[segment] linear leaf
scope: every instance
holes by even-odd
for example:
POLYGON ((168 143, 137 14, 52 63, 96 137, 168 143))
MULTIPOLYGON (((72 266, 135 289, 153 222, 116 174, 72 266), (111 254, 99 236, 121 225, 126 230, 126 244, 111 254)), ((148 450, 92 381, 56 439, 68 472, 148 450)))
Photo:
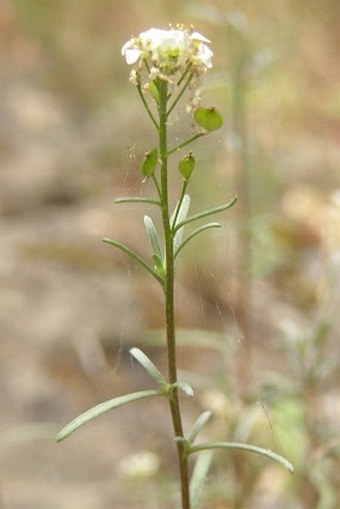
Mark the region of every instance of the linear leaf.
POLYGON ((220 228, 221 226, 220 224, 215 222, 216 223, 209 223, 200 227, 196 229, 192 232, 178 245, 174 254, 175 259, 176 259, 179 253, 188 242, 202 232, 208 229, 216 228, 220 228))
POLYGON ((184 221, 189 211, 190 205, 190 197, 187 193, 183 198, 183 199, 179 206, 179 210, 177 206, 170 220, 172 227, 174 229, 175 233, 173 241, 173 247, 175 253, 182 241, 184 230, 183 228, 177 228, 176 225, 184 221), (176 224, 173 223, 176 222, 176 224))
POLYGON ((234 196, 229 202, 223 205, 209 209, 200 213, 196 214, 185 219, 175 225, 175 231, 181 228, 185 225, 189 223, 209 216, 226 210, 230 208, 235 204, 237 200, 237 196, 234 196))
POLYGON ((190 195, 186 194, 183 197, 182 201, 176 205, 175 209, 171 217, 170 222, 172 227, 175 227, 174 221, 176 220, 176 224, 183 221, 186 218, 189 211, 191 199, 190 200, 190 195), (179 211, 178 209, 178 205, 180 205, 179 211))
POLYGON ((191 433, 188 439, 191 445, 193 443, 203 427, 209 419, 211 417, 212 413, 211 411, 204 411, 199 417, 196 421, 194 425, 191 433))
POLYGON ((130 354, 139 362, 155 381, 161 385, 165 385, 167 384, 166 380, 162 374, 150 359, 147 355, 138 348, 134 347, 134 348, 130 349, 130 354))
POLYGON ((93 407, 73 420, 68 424, 57 434, 56 441, 59 442, 66 438, 83 425, 105 413, 118 407, 134 401, 151 397, 165 395, 161 390, 145 390, 117 397, 99 404, 93 407))
POLYGON ((122 197, 115 199, 115 203, 119 204, 124 203, 141 203, 155 205, 161 206, 161 204, 159 201, 151 199, 139 197, 122 197))
POLYGON ((113 246, 125 253, 127 254, 146 270, 163 286, 163 280, 157 272, 145 262, 145 260, 132 250, 123 244, 119 242, 109 238, 105 238, 104 237, 103 242, 113 246))
POLYGON ((195 464, 192 475, 190 483, 190 497, 191 505, 192 509, 200 509, 204 485, 212 461, 213 455, 213 451, 203 451, 199 456, 195 464))
POLYGON ((193 397, 194 396, 194 392, 192 388, 187 382, 181 381, 177 381, 176 384, 178 388, 182 390, 185 395, 189 397, 193 397))
POLYGON ((273 451, 249 444, 240 443, 234 442, 208 442, 196 446, 192 446, 189 451, 190 454, 201 451, 205 450, 216 449, 238 449, 243 450, 261 455, 269 458, 275 461, 280 464, 284 467, 292 474, 294 473, 294 467, 287 459, 280 455, 273 452, 273 451))
POLYGON ((144 223, 147 234, 152 248, 152 253, 158 257, 160 259, 162 259, 162 254, 158 235, 156 229, 152 220, 148 215, 144 215, 144 223))

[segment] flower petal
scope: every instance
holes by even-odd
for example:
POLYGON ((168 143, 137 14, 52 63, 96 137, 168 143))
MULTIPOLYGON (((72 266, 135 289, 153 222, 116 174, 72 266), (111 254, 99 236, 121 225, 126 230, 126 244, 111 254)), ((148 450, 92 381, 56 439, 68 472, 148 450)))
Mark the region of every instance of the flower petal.
POLYGON ((212 59, 213 53, 208 46, 204 45, 206 44, 201 44, 199 48, 199 51, 197 55, 196 59, 201 62, 204 66, 208 68, 212 68, 212 59))
POLYGON ((201 33, 197 32, 193 32, 190 36, 190 37, 192 40, 196 40, 201 42, 210 43, 211 41, 203 35, 201 33))
POLYGON ((143 52, 139 49, 129 48, 131 49, 127 49, 124 54, 127 64, 131 65, 132 64, 136 63, 142 53, 143 52))

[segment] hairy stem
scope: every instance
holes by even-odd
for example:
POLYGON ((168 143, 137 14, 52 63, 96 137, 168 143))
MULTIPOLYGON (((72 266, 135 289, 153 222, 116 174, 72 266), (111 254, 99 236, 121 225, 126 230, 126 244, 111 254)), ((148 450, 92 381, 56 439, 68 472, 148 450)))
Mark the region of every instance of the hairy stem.
MULTIPOLYGON (((166 267, 165 294, 166 332, 167 344, 168 366, 168 375, 170 384, 175 384, 177 380, 176 348, 175 325, 174 279, 174 263, 173 234, 170 222, 168 191, 168 169, 167 165, 168 161, 167 144, 167 120, 168 116, 167 111, 167 82, 160 80, 159 85, 160 100, 159 103, 159 142, 161 165, 161 173, 162 215, 165 243, 166 267)), ((188 460, 182 441, 177 441, 177 447, 179 462, 181 486, 182 505, 182 509, 190 509, 189 483, 188 460)), ((183 431, 179 401, 177 388, 174 388, 172 396, 169 400, 174 432, 176 437, 184 437, 183 431)))

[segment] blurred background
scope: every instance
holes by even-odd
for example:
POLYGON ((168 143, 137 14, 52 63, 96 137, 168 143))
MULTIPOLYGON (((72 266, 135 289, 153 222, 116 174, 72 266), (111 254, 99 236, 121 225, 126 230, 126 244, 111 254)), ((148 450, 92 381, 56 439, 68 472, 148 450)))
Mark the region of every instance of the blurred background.
MULTIPOLYGON (((205 439, 248 441, 286 455, 296 466, 294 477, 269 461, 247 455, 217 454, 212 465, 202 509, 312 509, 337 509, 340 505, 338 475, 340 464, 339 432, 340 228, 340 31, 340 6, 338 0, 221 0, 182 2, 175 0, 0 0, 0 303, 0 509, 49 509, 176 508, 176 467, 168 416, 163 402, 139 402, 101 418, 59 445, 52 442, 56 432, 68 421, 97 402, 131 391, 151 387, 153 382, 129 359, 128 348, 138 345, 149 354, 160 368, 164 368, 162 295, 155 283, 116 250, 100 242, 107 235, 149 256, 142 218, 144 205, 118 205, 113 202, 117 196, 149 195, 151 188, 141 180, 139 165, 144 152, 153 146, 149 122, 133 86, 128 83, 129 70, 119 51, 129 38, 151 27, 167 28, 170 23, 191 25, 211 39, 215 67, 206 75, 202 104, 215 106, 225 117, 223 129, 198 141, 193 147, 197 163, 190 190, 193 212, 228 201, 235 193, 240 197, 236 206, 221 217, 222 229, 206 233, 183 251, 177 280, 180 369, 197 394, 194 402, 183 401, 186 431, 205 408, 214 411, 205 439)), ((174 135, 183 136, 178 120, 172 127, 174 135)))

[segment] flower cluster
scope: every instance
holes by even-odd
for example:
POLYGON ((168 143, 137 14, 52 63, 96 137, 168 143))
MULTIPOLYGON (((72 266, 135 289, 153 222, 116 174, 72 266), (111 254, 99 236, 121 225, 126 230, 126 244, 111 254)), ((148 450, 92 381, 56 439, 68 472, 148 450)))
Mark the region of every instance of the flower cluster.
POLYGON ((136 66, 131 73, 131 81, 136 84, 141 81, 141 75, 145 67, 148 73, 148 76, 151 82, 158 77, 171 83, 174 82, 185 73, 189 71, 192 76, 199 78, 208 69, 212 67, 212 57, 213 53, 207 45, 210 41, 203 35, 197 32, 188 29, 182 26, 165 30, 152 28, 127 41, 122 48, 122 55, 125 57, 127 64, 136 66))

